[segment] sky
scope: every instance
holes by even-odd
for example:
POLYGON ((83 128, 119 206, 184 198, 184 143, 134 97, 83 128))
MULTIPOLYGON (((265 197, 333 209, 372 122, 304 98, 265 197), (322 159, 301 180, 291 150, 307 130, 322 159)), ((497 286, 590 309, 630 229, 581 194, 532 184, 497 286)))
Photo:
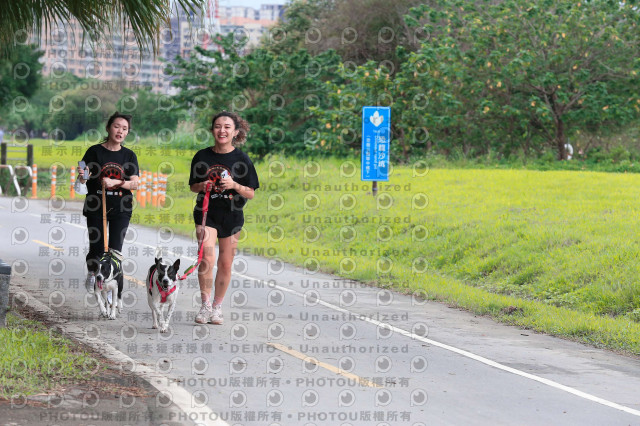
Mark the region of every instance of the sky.
POLYGON ((288 0, 219 0, 220 6, 240 6, 251 7, 259 10, 261 4, 285 4, 288 0))

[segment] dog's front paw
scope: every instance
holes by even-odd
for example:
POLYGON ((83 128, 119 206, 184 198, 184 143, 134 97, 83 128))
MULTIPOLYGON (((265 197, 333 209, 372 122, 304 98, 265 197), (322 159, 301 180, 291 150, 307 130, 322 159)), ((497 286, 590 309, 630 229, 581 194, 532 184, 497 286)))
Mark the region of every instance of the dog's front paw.
POLYGON ((153 324, 151 328, 153 329, 157 329, 158 327, 158 325, 157 324, 153 324))
POLYGON ((161 333, 166 333, 168 330, 169 326, 168 324, 164 324, 164 326, 163 324, 160 330, 161 333))
POLYGON ((109 314, 108 318, 111 320, 115 320, 116 319, 116 315, 115 312, 110 314, 109 314))

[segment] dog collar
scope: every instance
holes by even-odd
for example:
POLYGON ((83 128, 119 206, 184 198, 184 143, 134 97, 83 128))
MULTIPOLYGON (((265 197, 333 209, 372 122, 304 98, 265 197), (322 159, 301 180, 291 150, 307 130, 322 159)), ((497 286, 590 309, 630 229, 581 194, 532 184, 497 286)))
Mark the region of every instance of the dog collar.
MULTIPOLYGON (((167 297, 171 294, 176 290, 177 286, 175 285, 167 291, 163 290, 159 282, 156 281, 156 285, 158 290, 161 297, 161 299, 160 303, 166 303, 167 297)), ((156 273, 157 269, 154 268, 152 272, 149 277, 149 291, 151 292, 153 288, 154 277, 156 273)))

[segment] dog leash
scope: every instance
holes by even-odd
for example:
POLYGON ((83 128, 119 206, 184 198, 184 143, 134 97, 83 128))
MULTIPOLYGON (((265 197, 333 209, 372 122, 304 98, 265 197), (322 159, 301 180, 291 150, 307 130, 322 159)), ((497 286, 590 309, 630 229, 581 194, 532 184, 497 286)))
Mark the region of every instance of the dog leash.
POLYGON ((196 263, 188 268, 182 276, 178 277, 178 280, 185 280, 187 276, 193 273, 201 262, 203 255, 203 245, 204 229, 206 222, 206 218, 208 210, 210 194, 212 186, 212 182, 208 182, 206 188, 205 199, 204 197, 202 208, 202 219, 201 223, 202 229, 201 236, 198 237, 198 258, 196 263))
MULTIPOLYGON (((104 258, 104 256, 108 251, 107 225, 106 210, 106 205, 105 184, 104 180, 101 181, 102 189, 102 195, 101 193, 102 201, 102 211, 103 217, 102 215, 103 229, 103 248, 104 246, 103 256, 100 260, 101 262, 104 258)), ((102 283, 96 283, 99 289, 102 290, 102 283)))
POLYGON ((105 183, 103 179, 102 182, 102 202, 103 224, 103 237, 104 253, 108 252, 107 226, 106 207, 106 192, 105 183))

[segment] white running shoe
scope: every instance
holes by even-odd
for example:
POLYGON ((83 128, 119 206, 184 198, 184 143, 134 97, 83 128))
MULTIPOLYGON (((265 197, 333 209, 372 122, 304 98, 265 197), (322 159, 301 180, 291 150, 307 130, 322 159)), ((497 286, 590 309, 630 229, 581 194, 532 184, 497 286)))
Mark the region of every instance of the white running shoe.
POLYGON ((221 305, 217 305, 212 307, 212 312, 209 323, 217 325, 222 325, 223 323, 223 315, 221 309, 221 305))
POLYGON ((87 292, 91 294, 94 293, 95 285, 96 281, 95 274, 94 272, 88 272, 87 277, 85 283, 85 285, 87 292))
POLYGON ((199 312, 198 313, 195 318, 195 322, 199 324, 205 324, 209 322, 213 313, 211 305, 209 303, 203 302, 199 312))

